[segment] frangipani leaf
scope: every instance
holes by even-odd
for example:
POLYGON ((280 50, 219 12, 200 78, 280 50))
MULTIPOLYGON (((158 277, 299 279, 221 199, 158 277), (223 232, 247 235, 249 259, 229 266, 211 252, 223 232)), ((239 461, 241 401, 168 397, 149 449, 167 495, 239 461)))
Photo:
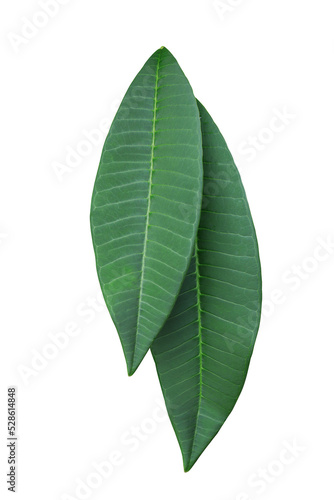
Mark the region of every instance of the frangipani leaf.
POLYGON ((202 193, 202 150, 199 114, 195 98, 189 83, 172 54, 165 48, 161 48, 150 57, 130 86, 118 110, 104 145, 92 197, 91 212, 91 228, 99 280, 106 303, 119 334, 126 359, 129 374, 134 373, 168 316, 176 299, 189 264, 199 219, 202 193))
POLYGON ((243 186, 232 157, 220 132, 205 108, 198 102, 201 118, 203 147, 204 187, 201 217, 192 260, 178 298, 170 316, 151 347, 169 415, 182 451, 185 472, 190 469, 216 434, 232 410, 243 387, 260 321, 261 299, 261 272, 256 235, 243 186))

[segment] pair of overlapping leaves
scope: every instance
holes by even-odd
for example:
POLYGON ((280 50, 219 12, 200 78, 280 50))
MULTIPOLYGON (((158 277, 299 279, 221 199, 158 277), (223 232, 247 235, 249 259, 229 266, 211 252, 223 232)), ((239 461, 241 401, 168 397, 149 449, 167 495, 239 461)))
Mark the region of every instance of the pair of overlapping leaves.
POLYGON ((107 306, 118 332, 125 355, 129 375, 133 374, 147 352, 151 348, 169 415, 181 448, 185 471, 189 470, 218 431, 233 408, 244 383, 259 324, 261 304, 261 273, 256 236, 247 201, 237 168, 222 136, 206 109, 195 99, 191 86, 174 57, 166 48, 161 48, 152 55, 132 82, 118 110, 105 142, 93 192, 91 210, 91 227, 99 280, 107 306))

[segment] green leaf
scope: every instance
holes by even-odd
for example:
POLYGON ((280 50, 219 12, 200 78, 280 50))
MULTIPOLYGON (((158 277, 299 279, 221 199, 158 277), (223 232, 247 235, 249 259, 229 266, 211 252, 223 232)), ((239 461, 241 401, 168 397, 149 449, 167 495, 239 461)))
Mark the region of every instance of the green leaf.
POLYGON ((192 260, 186 277, 172 312, 161 332, 152 345, 152 351, 169 415, 181 448, 185 472, 190 469, 218 431, 232 410, 243 387, 260 320, 261 300, 261 271, 256 236, 246 197, 239 174, 224 140, 213 120, 203 106, 199 102, 202 130, 204 177, 202 212, 192 260))
POLYGON ((161 48, 150 57, 130 86, 115 117, 104 145, 92 197, 91 214, 91 228, 99 280, 106 303, 120 337, 130 375, 135 371, 171 311, 189 264, 199 219, 202 191, 202 155, 200 121, 196 101, 189 83, 172 54, 165 48, 161 48))

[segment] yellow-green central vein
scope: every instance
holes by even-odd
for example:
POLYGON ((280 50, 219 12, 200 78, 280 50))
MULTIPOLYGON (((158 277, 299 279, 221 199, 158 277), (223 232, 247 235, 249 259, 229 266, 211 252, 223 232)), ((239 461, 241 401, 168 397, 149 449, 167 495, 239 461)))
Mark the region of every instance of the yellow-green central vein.
POLYGON ((154 101, 153 112, 152 139, 151 148, 150 169, 149 184, 148 203, 146 217, 146 224, 145 231, 143 252, 141 272, 140 285, 140 289, 138 305, 138 312, 136 328, 136 335, 134 349, 133 348, 132 365, 133 365, 137 342, 140 317, 141 304, 142 300, 143 288, 143 281, 147 244, 148 235, 149 217, 150 209, 151 205, 152 185, 152 179, 154 168, 154 154, 155 142, 156 124, 157 102, 158 84, 159 70, 161 55, 161 49, 158 58, 155 79, 154 101))
POLYGON ((198 236, 196 236, 194 249, 195 253, 195 266, 196 282, 197 302, 198 324, 199 353, 199 387, 199 397, 197 414, 196 418, 196 422, 193 439, 191 447, 189 461, 188 466, 190 462, 193 454, 193 448, 196 436, 197 429, 198 425, 200 408, 202 396, 202 382, 203 362, 202 339, 202 325, 201 316, 202 312, 201 307, 201 303, 200 294, 201 296, 200 287, 200 276, 199 267, 198 244, 198 236))

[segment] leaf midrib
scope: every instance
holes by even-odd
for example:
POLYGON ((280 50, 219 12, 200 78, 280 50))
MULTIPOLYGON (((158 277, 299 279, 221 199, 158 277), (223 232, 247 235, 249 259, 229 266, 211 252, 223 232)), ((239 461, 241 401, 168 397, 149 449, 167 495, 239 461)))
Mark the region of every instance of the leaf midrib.
MULTIPOLYGON (((198 236, 196 236, 195 241, 194 251, 195 255, 195 267, 196 283, 197 301, 198 323, 199 356, 200 369, 199 374, 199 386, 198 408, 196 418, 196 422, 194 430, 193 439, 191 445, 190 454, 188 462, 188 467, 191 463, 193 453, 193 449, 198 427, 200 412, 202 398, 203 376, 203 354, 202 347, 203 343, 202 338, 202 323, 201 319, 202 311, 201 306, 200 277, 199 266, 198 243, 198 236)), ((189 470, 186 466, 185 470, 189 470)))
POLYGON ((132 360, 132 368, 134 361, 138 336, 138 331, 140 319, 142 297, 143 293, 143 286, 144 278, 143 280, 144 273, 146 254, 148 236, 149 218, 150 209, 151 205, 152 183, 152 179, 154 167, 154 154, 155 142, 156 124, 157 102, 159 71, 162 50, 160 49, 158 57, 155 78, 154 101, 153 113, 152 136, 151 150, 150 165, 149 188, 148 199, 148 203, 146 217, 146 223, 144 239, 144 243, 142 261, 141 273, 141 277, 139 287, 140 288, 138 304, 138 313, 136 327, 136 332, 135 343, 133 351, 132 360))

